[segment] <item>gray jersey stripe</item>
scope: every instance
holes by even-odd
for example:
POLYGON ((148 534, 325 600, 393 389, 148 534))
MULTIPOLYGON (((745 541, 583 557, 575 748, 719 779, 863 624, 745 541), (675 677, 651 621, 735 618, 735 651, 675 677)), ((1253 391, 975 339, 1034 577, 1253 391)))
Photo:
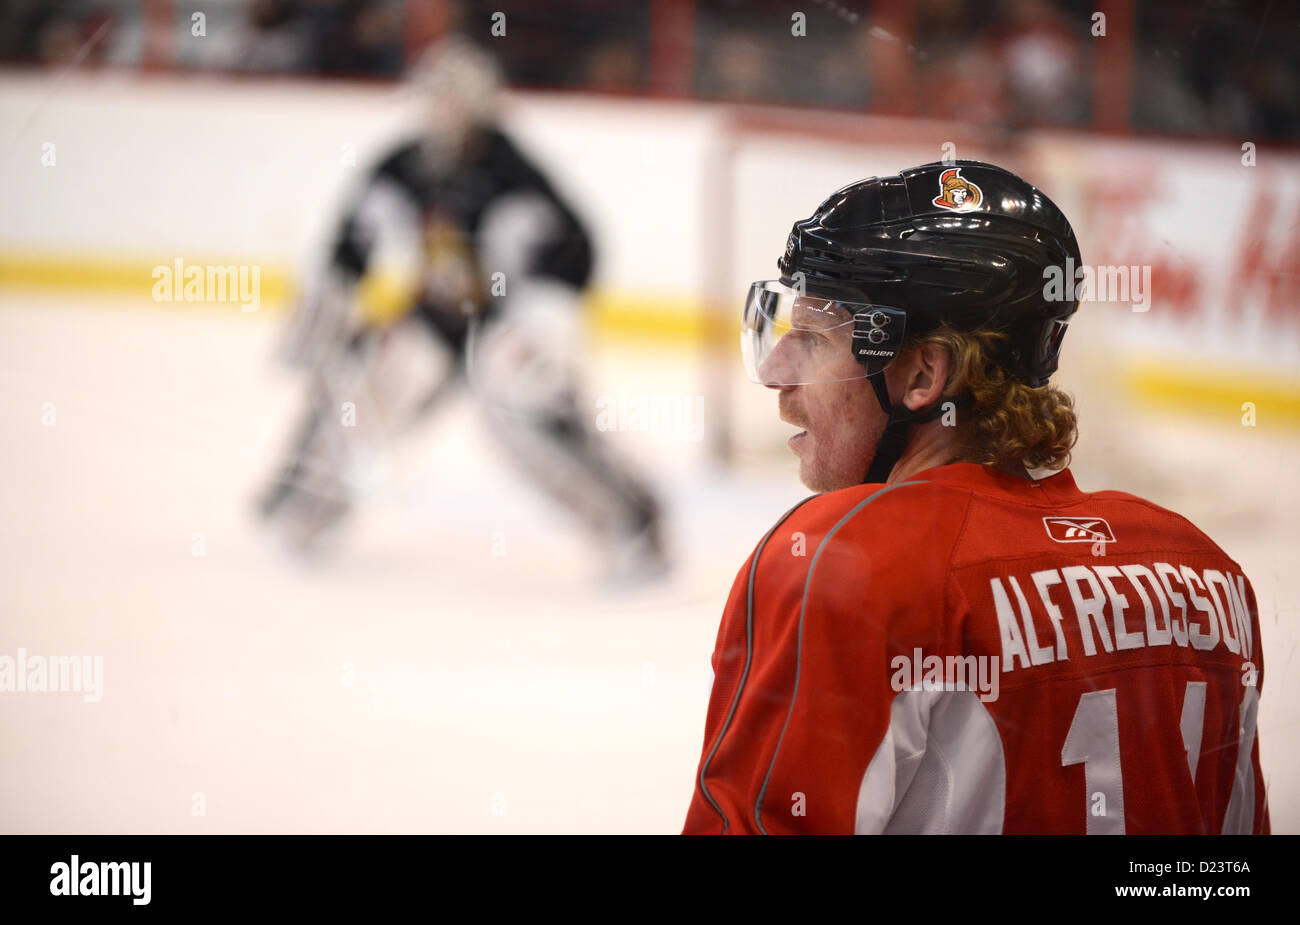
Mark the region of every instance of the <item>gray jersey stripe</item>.
POLYGON ((768 541, 776 531, 795 511, 818 495, 814 495, 804 499, 786 512, 763 537, 753 555, 748 579, 746 631, 746 658, 744 668, 726 718, 715 743, 709 754, 701 766, 699 774, 699 783, 704 796, 723 820, 723 835, 729 829, 729 821, 721 808, 709 793, 705 780, 707 769, 719 749, 736 711, 750 668, 752 657, 753 597, 755 575, 759 559, 768 541))
MULTIPOLYGON (((792 714, 798 691, 801 672, 802 643, 804 622, 808 593, 819 557, 829 542, 838 531, 842 527, 867 505, 880 496, 893 490, 910 485, 928 484, 924 479, 889 485, 875 492, 857 504, 834 525, 819 544, 810 563, 801 604, 796 647, 796 673, 787 716, 754 807, 754 820, 759 833, 768 834, 761 820, 761 809, 792 714)), ((751 606, 752 602, 752 574, 751 570, 751 606)))

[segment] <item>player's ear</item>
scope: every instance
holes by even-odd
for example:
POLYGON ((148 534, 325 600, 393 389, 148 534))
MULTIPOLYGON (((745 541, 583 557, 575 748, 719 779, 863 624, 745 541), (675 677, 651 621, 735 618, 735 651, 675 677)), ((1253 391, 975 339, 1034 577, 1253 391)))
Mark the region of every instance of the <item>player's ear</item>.
POLYGON ((910 410, 917 411, 931 406, 941 398, 948 379, 951 361, 948 350, 940 344, 925 343, 910 351, 906 358, 905 371, 905 380, 900 402, 910 410))

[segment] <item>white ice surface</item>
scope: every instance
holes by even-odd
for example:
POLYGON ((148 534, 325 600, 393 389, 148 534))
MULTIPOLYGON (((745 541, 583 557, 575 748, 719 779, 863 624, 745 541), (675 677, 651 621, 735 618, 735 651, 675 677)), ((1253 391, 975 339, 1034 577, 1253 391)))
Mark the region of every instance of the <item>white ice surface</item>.
MULTIPOLYGON (((773 440, 752 440, 736 469, 724 473, 700 464, 700 446, 682 434, 610 434, 669 498, 677 572, 668 584, 638 593, 604 594, 591 585, 598 558, 564 514, 537 498, 483 436, 466 404, 455 404, 400 446, 340 557, 327 569, 305 568, 279 557, 252 526, 250 501, 280 450, 300 400, 297 383, 268 364, 277 320, 256 316, 6 297, 0 303, 0 515, 0 654, 100 654, 104 660, 104 699, 91 704, 75 693, 0 693, 0 832, 678 832, 698 762, 716 623, 735 572, 764 530, 804 492, 788 459, 762 451, 773 440), (54 403, 55 426, 41 424, 46 402, 54 403), (193 556, 194 534, 202 533, 207 555, 193 556)), ((1096 402, 1074 472, 1084 487, 1128 489, 1185 512, 1245 564, 1259 594, 1268 670, 1260 723, 1275 831, 1300 831, 1300 787, 1290 772, 1297 760, 1295 468, 1293 437, 1233 443, 1178 420, 1126 428, 1104 422, 1096 402)), ((699 390, 695 369, 678 354, 604 349, 592 374, 591 394, 691 394, 699 390)), ((770 419, 769 397, 741 385, 738 420, 770 419)))

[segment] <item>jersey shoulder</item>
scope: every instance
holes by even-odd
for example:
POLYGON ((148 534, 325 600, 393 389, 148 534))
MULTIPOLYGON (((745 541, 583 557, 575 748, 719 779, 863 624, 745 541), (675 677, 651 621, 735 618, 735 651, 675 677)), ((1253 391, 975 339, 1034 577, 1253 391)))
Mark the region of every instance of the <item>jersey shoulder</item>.
POLYGON ((428 186, 431 180, 425 152, 422 141, 416 137, 410 137, 398 142, 386 150, 374 164, 370 171, 368 179, 371 184, 383 181, 396 184, 411 194, 417 194, 428 186))
POLYGON ((970 505, 970 492, 940 483, 906 482, 889 485, 866 484, 810 497, 777 523, 742 574, 744 600, 757 601, 766 619, 780 625, 811 619, 824 638, 853 639, 866 621, 877 627, 888 626, 896 638, 923 639, 934 635, 936 618, 954 609, 950 563, 970 505))
POLYGON ((1218 543, 1184 515, 1134 494, 1113 490, 1103 490, 1083 495, 1090 502, 1106 506, 1115 505, 1125 512, 1126 520, 1153 538, 1157 537, 1172 548, 1221 556, 1240 570, 1240 565, 1218 543))
POLYGON ((974 494, 959 486, 918 480, 890 484, 868 483, 812 496, 790 513, 785 522, 790 530, 832 540, 848 531, 856 541, 865 540, 873 550, 893 551, 906 556, 908 540, 932 536, 959 526, 966 516, 974 494))
POLYGON ((874 601, 927 601, 944 592, 952 556, 970 505, 970 493, 954 486, 925 482, 870 483, 809 497, 779 522, 770 551, 757 564, 759 580, 772 580, 821 595, 831 592, 837 601, 849 602, 869 593, 874 601))
POLYGON ((482 138, 477 154, 468 166, 486 171, 492 175, 503 191, 526 190, 538 192, 551 199, 558 199, 549 181, 538 166, 521 149, 511 136, 497 127, 482 128, 482 138))

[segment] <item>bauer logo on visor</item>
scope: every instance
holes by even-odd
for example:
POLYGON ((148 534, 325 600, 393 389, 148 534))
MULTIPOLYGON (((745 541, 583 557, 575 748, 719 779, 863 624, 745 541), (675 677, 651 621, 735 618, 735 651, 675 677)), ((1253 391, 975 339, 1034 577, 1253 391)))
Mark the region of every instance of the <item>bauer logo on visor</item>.
POLYGON ((742 353, 750 380, 769 386, 788 386, 860 379, 880 371, 896 356, 902 344, 906 317, 904 312, 888 307, 804 294, 778 281, 759 281, 751 285, 742 320, 742 353))

